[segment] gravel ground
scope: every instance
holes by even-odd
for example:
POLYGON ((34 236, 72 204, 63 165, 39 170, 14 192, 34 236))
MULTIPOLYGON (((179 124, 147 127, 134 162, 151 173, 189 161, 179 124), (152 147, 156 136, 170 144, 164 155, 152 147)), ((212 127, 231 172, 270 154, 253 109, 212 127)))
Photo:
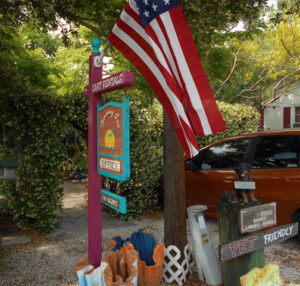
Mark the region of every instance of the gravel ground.
MULTIPOLYGON (((0 285, 58 285, 62 286, 67 285, 78 285, 74 266, 79 259, 87 255, 86 189, 83 184, 73 183, 65 183, 64 210, 64 218, 59 229, 51 235, 42 235, 29 231, 23 231, 4 237, 3 242, 4 249, 6 256, 4 263, 0 265, 0 285), (74 220, 73 232, 67 230, 67 225, 63 222, 68 217, 74 220), (79 222, 81 229, 77 228, 76 222, 79 222)), ((141 227, 146 228, 149 233, 153 235, 158 243, 163 242, 163 216, 161 212, 147 213, 139 219, 128 222, 123 222, 118 219, 109 217, 107 214, 103 214, 103 227, 102 231, 103 241, 103 257, 109 252, 109 241, 113 234, 117 233, 123 237, 129 237, 132 232, 136 231, 141 227)), ((265 255, 266 263, 274 261, 278 261, 280 266, 281 275, 286 282, 300 284, 300 246, 294 238, 290 240, 270 246, 265 249, 265 255)), ((205 219, 215 247, 217 248, 219 242, 218 235, 217 221, 213 219, 205 219)), ((200 285, 200 282, 189 282, 185 285, 200 285)))

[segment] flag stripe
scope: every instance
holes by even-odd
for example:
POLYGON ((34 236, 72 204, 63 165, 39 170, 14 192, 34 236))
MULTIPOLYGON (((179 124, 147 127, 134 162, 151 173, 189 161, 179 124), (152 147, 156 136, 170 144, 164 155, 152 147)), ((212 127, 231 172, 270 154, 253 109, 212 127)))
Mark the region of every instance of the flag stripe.
MULTIPOLYGON (((223 119, 219 111, 209 84, 207 79, 196 47, 194 41, 191 42, 192 36, 187 23, 185 19, 182 11, 180 7, 170 10, 170 21, 172 21, 176 30, 175 32, 178 38, 178 42, 181 43, 182 53, 186 61, 186 62, 190 63, 190 70, 191 78, 195 83, 197 87, 197 93, 191 93, 189 89, 189 98, 191 98, 191 107, 197 112, 202 112, 198 107, 198 102, 197 98, 200 98, 201 103, 201 107, 205 113, 209 123, 208 123, 211 128, 212 134, 226 129, 223 119), (174 23, 179 22, 178 25, 174 23)), ((185 76, 185 71, 181 73, 185 76)))
MULTIPOLYGON (((167 60, 175 77, 177 81, 177 82, 180 86, 182 89, 182 86, 178 72, 178 70, 175 63, 175 60, 169 47, 168 41, 168 37, 165 37, 163 32, 159 23, 160 18, 156 19, 152 21, 150 25, 146 28, 147 32, 150 36, 150 38, 154 40, 154 42, 160 49, 166 57, 166 62, 167 60)), ((157 49, 154 49, 156 53, 157 53, 157 49)))
MULTIPOLYGON (((196 85, 194 81, 189 67, 187 63, 183 52, 179 43, 175 29, 173 25, 173 21, 171 19, 169 12, 166 12, 160 16, 165 26, 167 32, 170 38, 172 38, 171 45, 174 52, 178 61, 178 65, 186 86, 189 91, 189 98, 191 102, 192 106, 197 108, 196 110, 198 114, 205 134, 211 134, 212 132, 208 122, 208 120, 201 101, 198 92, 196 85)), ((172 10, 177 10, 177 8, 173 8, 172 10)))
POLYGON ((120 18, 124 21, 118 21, 118 26, 121 27, 124 32, 132 37, 136 43, 139 43, 139 45, 149 56, 155 63, 158 68, 162 73, 167 81, 168 85, 174 94, 181 100, 180 94, 180 90, 177 86, 171 73, 168 65, 166 61, 164 56, 159 48, 151 39, 145 37, 145 30, 141 29, 138 23, 133 20, 128 14, 124 13, 124 15, 120 18), (150 42, 152 46, 148 43, 150 42), (125 19, 128 17, 128 20, 125 19))
POLYGON ((150 56, 158 65, 160 60, 162 64, 169 74, 171 74, 170 70, 167 64, 166 63, 164 56, 161 52, 161 50, 156 44, 153 40, 146 35, 145 31, 139 22, 135 21, 135 17, 132 17, 134 13, 132 9, 131 13, 129 13, 128 9, 125 9, 126 13, 122 13, 120 18, 123 20, 122 23, 118 22, 119 26, 122 25, 122 29, 128 34, 129 34, 133 33, 129 30, 133 29, 142 39, 138 39, 138 36, 134 36, 134 38, 140 45, 150 56), (156 60, 156 57, 157 57, 159 61, 156 60), (154 54, 156 54, 155 58, 154 54), (155 49, 155 53, 154 52, 155 49))
MULTIPOLYGON (((179 72, 179 78, 175 77, 177 84, 182 88, 180 92, 185 110, 190 122, 195 134, 202 135, 206 133, 203 130, 201 122, 197 114, 194 115, 195 119, 192 121, 192 116, 195 111, 187 106, 190 104, 188 101, 189 96, 183 95, 188 93, 182 76, 183 75, 179 72)), ((159 34, 160 41, 164 41, 162 40, 165 39, 163 47, 164 49, 164 53, 167 55, 169 62, 174 62, 174 65, 172 65, 172 73, 177 75, 180 70, 178 61, 176 59, 176 55, 172 47, 170 39, 164 24, 161 19, 161 17, 157 17, 157 22, 160 28, 155 31, 159 34)), ((155 20, 153 20, 150 25, 146 27, 147 34, 149 34, 149 28, 155 20)))
POLYGON ((187 153, 188 157, 195 156, 198 152, 197 142, 194 135, 190 138, 191 131, 187 135, 184 131, 181 122, 184 121, 189 128, 191 130, 185 113, 181 103, 171 90, 167 84, 164 77, 161 73, 157 66, 143 49, 126 33, 118 27, 120 23, 116 26, 115 26, 109 40, 118 47, 123 47, 121 52, 126 53, 127 56, 136 66, 140 71, 139 67, 142 66, 141 72, 146 79, 151 81, 153 89, 159 94, 165 94, 167 97, 159 97, 166 109, 174 127, 185 150, 189 150, 187 153), (123 43, 116 43, 121 40, 123 43), (143 63, 139 62, 143 61, 143 63))
POLYGON ((126 5, 109 38, 111 43, 132 62, 149 83, 160 100, 169 116, 180 141, 188 157, 194 157, 198 152, 198 146, 195 133, 201 135, 214 133, 226 129, 223 120, 219 112, 201 63, 198 53, 182 11, 176 0, 129 0, 126 5))

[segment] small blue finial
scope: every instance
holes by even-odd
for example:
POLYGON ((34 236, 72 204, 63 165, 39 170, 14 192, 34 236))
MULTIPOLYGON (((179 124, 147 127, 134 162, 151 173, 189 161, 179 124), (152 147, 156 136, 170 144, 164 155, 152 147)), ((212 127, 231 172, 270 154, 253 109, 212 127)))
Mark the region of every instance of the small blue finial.
POLYGON ((99 49, 101 45, 101 43, 100 39, 96 38, 95 37, 92 41, 92 43, 91 43, 93 48, 92 53, 92 54, 97 53, 101 53, 99 49))

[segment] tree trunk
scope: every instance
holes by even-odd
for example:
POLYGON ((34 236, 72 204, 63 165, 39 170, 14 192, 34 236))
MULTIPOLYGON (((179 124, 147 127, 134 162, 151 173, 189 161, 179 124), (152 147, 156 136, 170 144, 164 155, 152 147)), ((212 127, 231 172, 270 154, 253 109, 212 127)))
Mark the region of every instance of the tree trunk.
POLYGON ((164 169, 163 173, 164 177, 164 240, 165 246, 174 245, 178 247, 182 253, 187 242, 186 225, 186 211, 185 188, 184 159, 184 155, 183 150, 167 114, 164 109, 164 169))

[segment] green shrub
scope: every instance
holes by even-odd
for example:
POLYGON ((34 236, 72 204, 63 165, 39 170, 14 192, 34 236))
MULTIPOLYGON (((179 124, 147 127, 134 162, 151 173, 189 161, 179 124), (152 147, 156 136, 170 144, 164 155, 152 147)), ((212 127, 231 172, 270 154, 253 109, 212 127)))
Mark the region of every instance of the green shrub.
MULTIPOLYGON (((159 179, 162 174, 163 158, 162 135, 162 107, 156 101, 154 105, 145 108, 141 108, 138 103, 131 101, 130 109, 130 122, 131 164, 131 176, 129 182, 120 182, 104 177, 104 182, 103 187, 119 194, 127 198, 127 214, 121 216, 125 219, 138 216, 144 210, 152 210, 158 207, 157 189, 159 179)), ((231 104, 218 102, 218 106, 227 126, 227 130, 211 136, 203 136, 198 138, 200 148, 206 145, 230 136, 253 132, 257 130, 257 126, 259 114, 255 108, 239 104, 231 104)), ((105 207, 105 209, 115 215, 120 215, 110 209, 105 207)))
POLYGON ((6 141, 7 150, 5 155, 17 160, 18 164, 16 180, 0 182, 0 192, 3 196, 8 210, 20 227, 26 227, 33 226, 37 231, 44 232, 50 232, 54 228, 57 218, 57 212, 60 208, 63 191, 61 187, 61 174, 60 170, 62 161, 65 156, 65 149, 61 141, 65 120, 62 103, 60 99, 50 94, 44 93, 35 93, 25 94, 19 93, 1 98, 1 105, 5 107, 2 118, 6 125, 6 141))
MULTIPOLYGON (((13 96, 0 97, 1 117, 6 124, 6 145, 11 158, 22 162, 17 171, 17 181, 0 181, 0 193, 4 198, 6 207, 21 227, 33 226, 37 230, 43 232, 49 232, 54 229, 59 213, 63 191, 61 187, 62 181, 61 170, 62 162, 70 155, 79 169, 87 169, 88 102, 87 97, 79 94, 57 97, 50 94, 25 94, 17 93, 13 96), (76 139, 71 146, 65 143, 66 134, 73 134, 76 139)), ((162 106, 156 101, 145 107, 141 101, 132 98, 130 102, 130 115, 131 175, 127 182, 119 182, 115 180, 103 177, 103 187, 127 198, 127 214, 122 216, 126 219, 139 216, 143 210, 152 210, 158 207, 158 198, 157 189, 159 179, 162 173, 163 159, 162 130, 162 106)), ((255 109, 244 105, 219 102, 218 105, 227 126, 227 130, 214 135, 198 138, 200 147, 230 136, 256 131, 259 113, 255 109)), ((103 98, 107 101, 123 101, 119 95, 113 95, 103 98)), ((119 215, 107 207, 106 209, 115 215, 119 215)), ((0 149, 0 156, 4 153, 0 149)))
POLYGON ((6 138, 0 131, 0 143, 6 142, 5 155, 3 148, 4 144, 0 144, 0 158, 9 157, 18 161, 17 179, 10 181, 0 181, 0 193, 3 197, 6 208, 20 227, 33 227, 40 232, 49 232, 54 229, 60 211, 63 192, 62 185, 62 163, 68 156, 69 147, 65 140, 65 136, 69 129, 74 131, 77 137, 74 156, 77 166, 83 169, 87 169, 87 144, 88 100, 82 93, 60 97, 45 92, 23 91, 22 86, 15 84, 15 94, 0 95, 1 118, 5 125, 6 138))
MULTIPOLYGON (((137 101, 130 101, 130 149, 131 172, 130 179, 125 182, 120 182, 104 177, 103 183, 103 187, 127 198, 127 214, 122 216, 125 219, 136 217, 144 210, 152 210, 158 207, 158 195, 156 190, 158 186, 158 180, 162 173, 163 157, 162 134, 162 107, 156 100, 153 105, 145 108, 137 101)), ((118 216, 118 214, 106 207, 106 210, 118 216)))
POLYGON ((223 102, 217 102, 218 107, 220 111, 225 122, 227 128, 226 130, 213 135, 198 137, 199 148, 201 148, 207 145, 215 142, 219 140, 241 134, 252 133, 256 131, 258 127, 259 113, 254 107, 249 106, 235 103, 236 104, 231 104, 223 102))

